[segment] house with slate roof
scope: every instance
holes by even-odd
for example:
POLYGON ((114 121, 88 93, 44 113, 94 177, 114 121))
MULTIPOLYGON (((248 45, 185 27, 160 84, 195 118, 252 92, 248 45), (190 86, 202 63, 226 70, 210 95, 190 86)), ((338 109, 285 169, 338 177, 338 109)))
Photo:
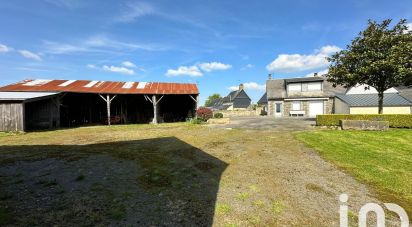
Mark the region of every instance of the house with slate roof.
POLYGON ((217 99, 212 102, 211 108, 214 110, 240 110, 249 108, 251 104, 251 99, 247 94, 244 89, 244 88, 243 84, 240 84, 238 90, 230 92, 228 95, 222 98, 217 99))
MULTIPOLYGON (((378 92, 374 88, 367 85, 358 85, 347 89, 341 86, 333 87, 332 83, 328 82, 325 77, 316 75, 312 77, 280 79, 272 79, 270 74, 266 84, 266 92, 258 102, 259 106, 266 106, 268 115, 278 117, 296 116, 307 117, 315 117, 320 114, 378 114, 378 92)), ((412 86, 404 86, 389 89, 385 91, 384 100, 384 113, 389 114, 412 114, 412 86)))

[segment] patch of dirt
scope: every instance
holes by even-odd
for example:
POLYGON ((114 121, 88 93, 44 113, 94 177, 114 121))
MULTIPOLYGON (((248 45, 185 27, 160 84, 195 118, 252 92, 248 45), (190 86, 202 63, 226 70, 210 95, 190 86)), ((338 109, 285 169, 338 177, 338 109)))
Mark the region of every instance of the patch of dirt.
POLYGON ((5 217, 2 224, 30 226, 71 226, 75 225, 106 226, 114 225, 121 226, 328 226, 339 226, 339 195, 345 193, 349 195, 350 219, 352 224, 356 223, 356 216, 361 206, 369 202, 380 202, 369 188, 322 159, 317 153, 295 140, 291 132, 247 130, 239 129, 230 130, 180 125, 174 127, 166 126, 140 128, 128 127, 98 127, 56 131, 53 137, 46 137, 51 132, 45 132, 5 137, 0 150, 0 159, 5 160, 0 167, 0 215, 5 217), (84 145, 77 145, 79 141, 84 141, 84 145))

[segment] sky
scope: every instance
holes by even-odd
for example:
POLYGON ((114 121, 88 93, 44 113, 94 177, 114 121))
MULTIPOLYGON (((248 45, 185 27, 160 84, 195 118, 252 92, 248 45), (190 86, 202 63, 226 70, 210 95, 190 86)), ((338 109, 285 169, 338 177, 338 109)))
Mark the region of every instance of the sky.
POLYGON ((366 27, 368 19, 379 21, 390 19, 397 21, 402 18, 412 22, 412 0, 385 1, 377 0, 350 0, 346 1, 316 0, 291 0, 287 1, 271 0, 247 1, 224 0, 194 1, 180 0, 125 1, 113 0, 15 0, 11 1, 1 0, 0 5, 0 86, 26 79, 76 79, 110 81, 174 82, 197 83, 200 90, 201 105, 210 94, 217 93, 225 96, 242 82, 254 103, 265 93, 265 83, 270 72, 276 78, 304 77, 317 72, 321 74, 327 72, 328 64, 326 57, 346 47, 355 36, 366 27))

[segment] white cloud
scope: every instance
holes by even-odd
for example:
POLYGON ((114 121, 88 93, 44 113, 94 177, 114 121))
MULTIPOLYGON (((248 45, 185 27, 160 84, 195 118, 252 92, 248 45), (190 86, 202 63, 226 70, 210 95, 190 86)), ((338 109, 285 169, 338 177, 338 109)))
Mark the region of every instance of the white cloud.
POLYGON ((326 58, 337 51, 342 50, 338 47, 329 45, 320 48, 320 49, 314 51, 314 53, 309 55, 295 54, 281 54, 272 62, 266 66, 267 70, 271 72, 281 72, 285 73, 298 72, 320 68, 327 67, 329 63, 326 58))
POLYGON ((27 50, 20 50, 19 52, 22 56, 26 58, 31 59, 38 61, 42 61, 42 59, 39 55, 34 53, 27 50))
MULTIPOLYGON (((264 90, 266 90, 266 86, 267 85, 263 84, 262 85, 255 82, 249 82, 247 83, 243 83, 244 89, 247 90, 266 91, 264 90)), ((238 90, 239 88, 239 86, 232 86, 228 88, 229 90, 234 91, 238 90)))
POLYGON ((179 69, 171 69, 167 70, 166 75, 167 76, 183 76, 198 77, 203 76, 203 74, 199 69, 197 66, 181 66, 177 68, 179 69))
POLYGON ((226 64, 218 62, 208 62, 210 63, 204 62, 206 63, 199 63, 198 65, 200 68, 201 69, 206 72, 210 72, 218 70, 226 70, 231 68, 232 66, 230 64, 226 64))
POLYGON ((97 35, 75 42, 71 43, 67 43, 51 41, 43 41, 45 53, 54 54, 67 54, 84 52, 101 53, 106 53, 104 54, 112 53, 116 53, 119 51, 133 51, 137 50, 154 51, 160 51, 168 49, 168 47, 151 44, 145 44, 126 42, 122 42, 117 40, 111 39, 104 35, 97 35))
POLYGON ((407 25, 408 29, 407 31, 412 31, 412 23, 408 23, 407 25))
POLYGON ((138 18, 144 16, 149 15, 155 12, 155 10, 153 6, 147 3, 143 2, 132 2, 127 4, 127 8, 122 13, 119 17, 115 18, 115 22, 129 22, 133 21, 138 18))
POLYGON ((248 69, 253 68, 256 66, 252 64, 246 64, 245 66, 241 68, 241 70, 245 70, 248 69))
MULTIPOLYGON (((318 72, 317 71, 318 76, 320 76, 324 75, 328 73, 328 69, 323 69, 325 70, 322 70, 318 72)), ((313 72, 306 74, 305 77, 313 77, 315 73, 316 72, 313 72)))
POLYGON ((123 64, 122 65, 125 67, 132 68, 136 68, 136 65, 133 63, 129 61, 125 61, 121 63, 123 64))
POLYGON ((97 67, 93 64, 87 64, 87 68, 93 69, 97 69, 97 67))
POLYGON ((8 52, 12 50, 13 49, 3 44, 0 44, 0 53, 4 53, 8 52))
POLYGON ((102 68, 105 72, 106 71, 118 73, 129 75, 134 75, 134 70, 123 67, 111 66, 104 65, 102 68))

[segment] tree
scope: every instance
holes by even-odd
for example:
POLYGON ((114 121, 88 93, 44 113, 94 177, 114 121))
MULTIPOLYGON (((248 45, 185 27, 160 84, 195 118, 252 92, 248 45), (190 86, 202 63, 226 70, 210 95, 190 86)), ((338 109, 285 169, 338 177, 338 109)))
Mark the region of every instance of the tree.
POLYGON ((333 83, 334 86, 341 85, 345 87, 350 87, 359 84, 365 84, 373 87, 378 91, 379 103, 379 114, 383 114, 383 105, 384 91, 392 87, 400 86, 410 84, 412 80, 412 32, 408 30, 407 24, 406 20, 402 19, 393 27, 389 28, 392 20, 389 19, 379 23, 369 20, 367 28, 358 35, 345 50, 340 51, 328 58, 331 64, 327 75, 328 81, 333 83))
POLYGON ((215 93, 211 95, 210 95, 205 102, 205 106, 208 107, 212 106, 214 100, 221 98, 221 95, 216 93, 215 93))

